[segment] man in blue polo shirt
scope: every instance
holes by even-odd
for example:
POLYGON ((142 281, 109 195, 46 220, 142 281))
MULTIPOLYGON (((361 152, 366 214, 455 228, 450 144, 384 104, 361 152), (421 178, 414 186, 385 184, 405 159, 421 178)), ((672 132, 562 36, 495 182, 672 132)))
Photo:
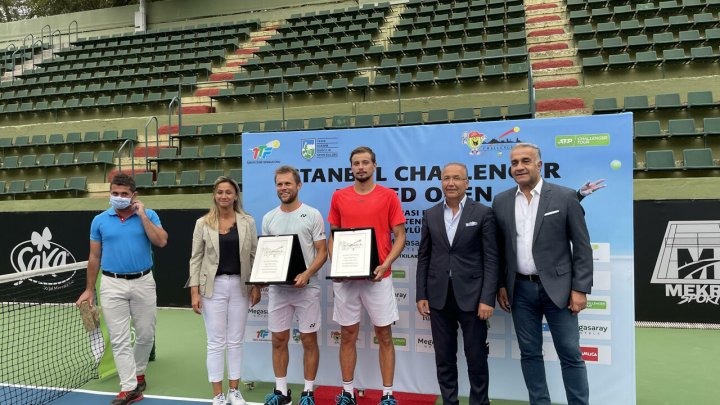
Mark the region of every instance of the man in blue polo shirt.
POLYGON ((103 315, 109 333, 112 350, 121 385, 121 391, 110 405, 126 405, 142 400, 146 385, 144 375, 154 340, 156 316, 156 299, 155 282, 151 271, 152 263, 152 245, 162 247, 166 245, 168 236, 155 212, 146 208, 138 199, 134 179, 126 174, 119 174, 112 177, 110 189, 110 208, 96 216, 92 222, 90 236, 90 251, 88 260, 86 288, 77 301, 78 306, 83 300, 93 304, 97 276, 101 269, 103 276, 100 291, 103 315), (130 329, 131 319, 135 330, 135 341, 134 350, 131 342, 130 329))

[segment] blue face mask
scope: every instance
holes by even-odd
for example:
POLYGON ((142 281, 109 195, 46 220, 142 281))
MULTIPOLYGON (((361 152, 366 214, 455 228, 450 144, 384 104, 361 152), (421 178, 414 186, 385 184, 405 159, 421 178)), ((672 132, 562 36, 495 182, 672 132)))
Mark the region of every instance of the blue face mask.
POLYGON ((128 208, 131 204, 132 200, 131 198, 128 198, 116 196, 111 196, 110 199, 110 204, 114 209, 121 210, 128 208))

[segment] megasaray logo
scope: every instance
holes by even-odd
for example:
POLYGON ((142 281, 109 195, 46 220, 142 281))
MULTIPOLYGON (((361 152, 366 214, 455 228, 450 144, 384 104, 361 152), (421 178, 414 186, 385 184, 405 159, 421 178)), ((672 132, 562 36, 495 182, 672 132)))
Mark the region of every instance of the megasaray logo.
MULTIPOLYGON (((76 261, 74 257, 70 251, 64 247, 52 241, 52 234, 49 228, 45 227, 41 233, 36 232, 32 232, 30 240, 27 240, 16 245, 12 250, 10 256, 11 265, 16 272, 21 273, 44 268, 53 267, 75 263, 76 261)), ((60 288, 72 280, 75 274, 74 270, 71 272, 66 272, 61 275, 51 275, 38 277, 27 279, 29 281, 37 284, 48 290, 60 288)), ((24 282, 20 281, 17 284, 24 282)))
POLYGON ((693 303, 708 303, 718 305, 720 301, 720 269, 718 265, 720 261, 720 221, 711 221, 669 221, 666 230, 657 259, 651 280, 651 284, 665 284, 665 296, 670 297, 679 297, 678 304, 693 303))

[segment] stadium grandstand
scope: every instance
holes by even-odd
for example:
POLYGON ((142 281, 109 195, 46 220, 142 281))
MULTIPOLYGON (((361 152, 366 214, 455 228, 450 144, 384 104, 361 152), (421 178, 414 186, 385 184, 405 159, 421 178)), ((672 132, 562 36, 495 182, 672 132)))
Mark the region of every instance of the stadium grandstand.
MULTIPOLYGON (((198 1, 194 0, 162 0, 121 7, 44 17, 0 24, 0 47, 4 60, 0 68, 0 213, 56 213, 60 211, 98 211, 106 209, 110 178, 119 171, 134 175, 145 205, 158 210, 207 209, 214 179, 223 174, 242 182, 243 134, 258 132, 329 131, 333 129, 420 125, 609 114, 632 111, 634 126, 634 202, 717 200, 720 196, 720 4, 715 0, 418 0, 382 2, 335 0, 198 1)), ((638 403, 709 404, 718 400, 717 381, 707 378, 719 351, 702 346, 717 337, 717 331, 682 329, 675 335, 656 334, 649 328, 638 328, 638 403), (684 376, 667 377, 661 357, 667 354, 673 367, 687 367, 684 376), (673 386, 686 383, 699 393, 683 392, 679 403, 673 386), (673 358, 679 339, 686 339, 690 347, 673 358), (699 363, 697 374, 684 363, 685 354, 699 363)), ((155 392, 190 397, 205 396, 203 358, 193 355, 196 369, 185 390, 169 377, 161 377, 169 387, 155 392)), ((167 346, 174 337, 162 330, 162 318, 158 329, 168 340, 158 353, 186 355, 167 346)), ((185 321, 173 312, 165 320, 168 329, 185 321)), ((117 381, 93 384, 92 389, 116 390, 117 381)), ((83 244, 87 241, 87 228, 76 231, 83 244)), ((186 276, 186 269, 179 269, 178 281, 186 276)), ((197 317, 190 322, 203 331, 197 317)), ((636 222, 636 239, 643 235, 636 222)), ((686 329, 696 322, 679 322, 686 329)))

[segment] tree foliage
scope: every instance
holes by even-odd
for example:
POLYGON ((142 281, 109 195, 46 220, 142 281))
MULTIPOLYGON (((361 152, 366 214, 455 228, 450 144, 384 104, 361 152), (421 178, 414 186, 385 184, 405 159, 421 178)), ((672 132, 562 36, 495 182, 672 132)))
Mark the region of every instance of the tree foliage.
POLYGON ((31 18, 84 11, 105 8, 124 6, 138 3, 138 0, 74 0, 70 1, 56 0, 0 0, 0 22, 8 22, 31 18))

